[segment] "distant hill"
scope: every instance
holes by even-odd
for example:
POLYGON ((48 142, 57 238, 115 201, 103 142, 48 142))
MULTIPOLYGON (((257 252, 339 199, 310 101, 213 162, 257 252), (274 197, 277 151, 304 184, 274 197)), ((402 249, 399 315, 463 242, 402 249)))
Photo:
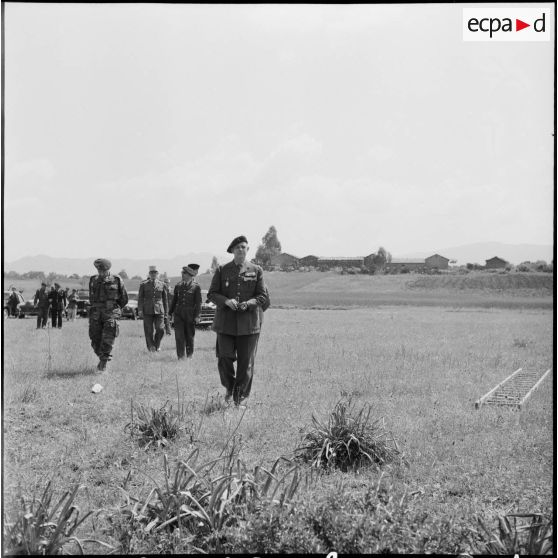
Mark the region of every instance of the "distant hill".
POLYGON ((496 256, 516 265, 524 261, 532 261, 543 260, 549 263, 553 260, 553 245, 520 244, 516 245, 496 242, 488 242, 486 243, 478 243, 459 246, 442 248, 427 252, 418 252, 403 254, 391 254, 395 258, 421 258, 430 256, 437 253, 452 260, 457 260, 457 265, 464 265, 467 263, 475 263, 484 265, 486 260, 496 256))
MULTIPOLYGON (((155 258, 149 259, 112 258, 112 271, 117 273, 124 269, 130 278, 135 275, 146 277, 150 265, 157 265, 160 272, 166 272, 169 276, 179 275, 181 268, 189 263, 199 263, 201 273, 210 268, 213 254, 202 252, 204 253, 192 253, 176 256, 170 259, 155 258)), ((96 257, 82 258, 56 258, 44 255, 26 257, 10 262, 4 262, 4 272, 12 271, 23 273, 30 271, 42 271, 46 273, 53 272, 68 275, 76 273, 80 275, 89 275, 95 273, 93 262, 96 257)), ((224 263, 231 258, 224 255, 216 254, 220 263, 224 263)))

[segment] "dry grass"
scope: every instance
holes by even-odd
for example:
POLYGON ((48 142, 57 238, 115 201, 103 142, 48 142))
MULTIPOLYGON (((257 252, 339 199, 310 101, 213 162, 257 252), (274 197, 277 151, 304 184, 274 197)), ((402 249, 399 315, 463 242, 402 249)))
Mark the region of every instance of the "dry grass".
MULTIPOLYGON (((160 449, 144 452, 124 428, 130 421, 130 399, 146 408, 159 409, 168 401, 195 424, 195 435, 171 439, 164 449, 172 471, 197 448, 203 463, 225 456, 233 438, 247 472, 263 467, 269 471, 279 456, 291 457, 313 415, 327 417, 342 394, 350 394, 359 406, 369 404, 385 420, 411 467, 389 470, 390 479, 401 493, 413 494, 413 513, 424 510, 432 519, 457 516, 462 522, 482 514, 489 517, 514 513, 552 513, 553 415, 552 378, 548 378, 521 412, 497 408, 473 409, 478 398, 517 368, 543 371, 551 367, 553 342, 552 311, 537 308, 503 309, 384 306, 349 310, 268 310, 259 346, 252 394, 246 411, 220 407, 218 394, 224 394, 218 378, 212 331, 197 331, 194 359, 177 362, 172 338, 164 337, 161 353, 147 353, 141 322, 123 321, 110 372, 102 377, 95 374, 96 359, 89 345, 86 320, 78 320, 50 333, 50 350, 45 332, 35 330, 34 319, 10 320, 4 328, 4 489, 8 509, 19 484, 41 492, 45 479, 52 476, 65 487, 75 483, 88 487, 75 496, 83 510, 114 508, 121 504, 121 488, 126 481, 127 491, 150 491, 153 486, 146 474, 161 483, 160 449), (105 386, 101 394, 91 394, 91 386, 99 381, 105 386), (530 339, 524 347, 513 342, 530 339), (46 355, 51 355, 48 374, 46 355)), ((321 484, 305 488, 305 501, 325 499, 330 488, 321 484)), ((354 483, 363 489, 375 482, 378 472, 362 469, 354 483)), ((110 528, 106 516, 92 518, 95 534, 110 528)), ((87 535, 80 524, 76 536, 87 535)))

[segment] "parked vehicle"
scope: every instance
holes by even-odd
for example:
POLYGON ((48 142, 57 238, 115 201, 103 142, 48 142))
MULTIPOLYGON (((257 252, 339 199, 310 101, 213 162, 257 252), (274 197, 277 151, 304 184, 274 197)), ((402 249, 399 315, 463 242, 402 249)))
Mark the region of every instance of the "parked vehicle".
POLYGON ((128 291, 128 302, 126 306, 122 310, 121 317, 125 319, 132 319, 134 320, 138 319, 138 297, 139 291, 128 291))
POLYGON ((9 317, 9 313, 8 302, 11 292, 9 291, 3 291, 3 318, 5 319, 9 317))
POLYGON ((89 314, 89 309, 91 305, 90 303, 88 290, 81 290, 77 293, 79 298, 77 304, 77 310, 76 314, 81 317, 87 317, 89 314))
POLYGON ((200 322, 197 327, 206 328, 211 326, 216 312, 216 305, 208 300, 207 299, 208 290, 201 290, 202 300, 202 305, 200 317, 200 322))
POLYGON ((34 305, 34 299, 30 299, 22 303, 19 307, 19 318, 24 318, 27 316, 38 316, 38 309, 34 305))

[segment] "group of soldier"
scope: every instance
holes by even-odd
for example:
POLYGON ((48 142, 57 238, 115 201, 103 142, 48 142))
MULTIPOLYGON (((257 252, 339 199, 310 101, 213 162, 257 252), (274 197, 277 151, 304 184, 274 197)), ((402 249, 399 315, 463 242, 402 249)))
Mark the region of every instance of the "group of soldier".
POLYGON ((79 299, 76 288, 69 292, 69 289, 63 290, 59 283, 54 283, 50 290, 47 290, 47 284, 43 281, 40 288, 36 291, 33 302, 34 306, 37 310, 37 329, 46 328, 49 316, 52 321, 52 327, 62 329, 62 315, 64 314, 69 321, 74 321, 77 313, 77 306, 79 299))
MULTIPOLYGON (((216 354, 220 379, 226 390, 225 398, 227 402, 233 401, 237 406, 243 404, 250 394, 257 348, 264 312, 269 305, 269 295, 264 283, 263 272, 260 266, 247 261, 248 242, 245 236, 238 236, 228 245, 227 252, 233 254, 233 260, 215 270, 207 298, 217 306, 212 328, 216 333, 216 354)), ((158 352, 171 316, 174 324, 177 356, 179 360, 192 357, 194 350, 195 325, 199 323, 202 303, 200 286, 194 279, 198 272, 199 264, 188 264, 181 269, 182 280, 175 286, 169 305, 170 291, 168 285, 158 278, 159 273, 155 266, 150 266, 148 279, 141 282, 138 295, 138 315, 142 318, 147 349, 154 352, 158 352)), ((119 332, 118 322, 122 309, 128 302, 128 296, 121 277, 110 273, 111 262, 103 257, 93 261, 98 273, 90 278, 89 287, 90 306, 89 317, 89 334, 93 350, 99 359, 97 370, 102 373, 106 372, 108 363, 111 359, 114 342, 119 332)))

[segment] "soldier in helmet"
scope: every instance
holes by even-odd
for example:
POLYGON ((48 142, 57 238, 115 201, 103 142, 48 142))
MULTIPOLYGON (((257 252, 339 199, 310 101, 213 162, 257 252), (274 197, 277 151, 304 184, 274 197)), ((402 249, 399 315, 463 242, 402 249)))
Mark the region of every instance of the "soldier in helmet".
POLYGON ((140 283, 138 297, 138 313, 140 318, 143 318, 143 324, 147 347, 148 351, 159 351, 162 338, 165 332, 164 323, 168 313, 167 289, 163 281, 158 278, 159 273, 155 266, 150 266, 149 271, 149 278, 140 283))
POLYGON ((182 268, 182 281, 175 286, 172 301, 169 312, 173 317, 175 333, 176 349, 179 361, 185 357, 191 358, 194 351, 194 346, 195 326, 200 320, 201 306, 202 302, 201 297, 201 288, 193 279, 198 272, 199 264, 189 264, 182 268))
POLYGON ((217 333, 216 352, 221 383, 226 389, 225 401, 232 399, 237 406, 243 403, 250 394, 253 375, 254 361, 260 333, 262 314, 259 309, 266 310, 268 299, 261 266, 247 262, 248 242, 245 236, 238 236, 230 244, 226 252, 233 253, 233 261, 218 267, 213 276, 207 298, 215 304, 217 308, 212 328, 217 333), (237 360, 236 371, 233 366, 237 360))
POLYGON ((111 261, 100 257, 93 262, 99 274, 91 276, 89 283, 89 293, 91 305, 89 315, 89 333, 92 347, 99 359, 97 369, 101 372, 106 371, 107 364, 110 360, 114 341, 119 332, 118 321, 121 316, 121 310, 128 302, 128 296, 121 278, 117 275, 110 275, 111 261))

